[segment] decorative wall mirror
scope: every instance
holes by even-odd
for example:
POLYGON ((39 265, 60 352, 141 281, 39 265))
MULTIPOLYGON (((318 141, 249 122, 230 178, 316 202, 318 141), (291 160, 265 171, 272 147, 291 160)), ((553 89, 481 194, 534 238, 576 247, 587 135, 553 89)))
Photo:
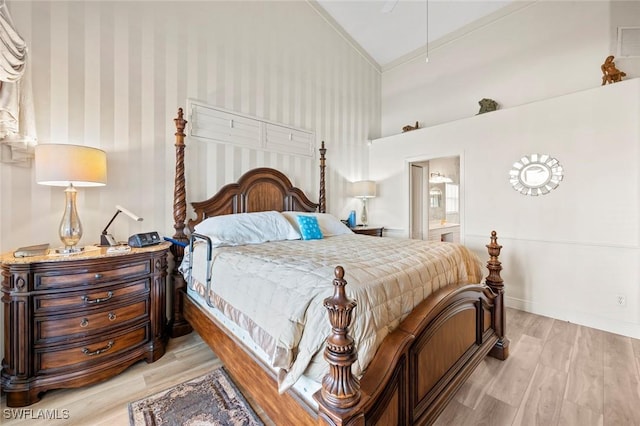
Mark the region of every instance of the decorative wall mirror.
POLYGON ((513 164, 513 167, 509 173, 510 177, 510 182, 513 188, 522 194, 535 196, 540 195, 545 195, 558 186, 563 177, 563 170, 557 159, 545 154, 532 154, 523 157, 518 161, 513 164))

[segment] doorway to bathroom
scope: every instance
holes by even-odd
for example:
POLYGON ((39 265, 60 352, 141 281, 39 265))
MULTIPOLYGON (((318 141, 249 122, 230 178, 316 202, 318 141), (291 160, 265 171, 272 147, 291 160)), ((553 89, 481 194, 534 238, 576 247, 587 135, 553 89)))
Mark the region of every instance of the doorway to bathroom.
POLYGON ((409 234, 411 238, 415 239, 454 242, 460 242, 461 207, 460 168, 460 156, 450 156, 410 162, 410 225, 409 234))

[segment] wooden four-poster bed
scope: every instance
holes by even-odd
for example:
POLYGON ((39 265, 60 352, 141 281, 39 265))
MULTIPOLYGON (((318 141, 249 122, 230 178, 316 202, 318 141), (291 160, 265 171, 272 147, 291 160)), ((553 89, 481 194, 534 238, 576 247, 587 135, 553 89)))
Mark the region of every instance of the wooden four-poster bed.
MULTIPOLYGON (((330 368, 312 398, 317 404, 311 403, 292 388, 279 394, 276 374, 261 357, 257 356, 187 292, 187 283, 177 268, 185 254, 185 247, 174 244, 171 249, 175 262, 173 273, 173 313, 169 331, 174 338, 195 330, 222 361, 234 379, 260 406, 276 424, 289 425, 315 424, 350 425, 378 424, 389 425, 429 424, 434 421, 457 390, 487 354, 503 360, 508 356, 508 341, 505 337, 505 313, 499 256, 501 247, 497 242, 496 232, 492 232, 488 247, 489 259, 486 266, 490 272, 483 283, 457 283, 440 287, 420 303, 385 337, 359 380, 352 373, 352 365, 356 358, 356 343, 350 335, 352 319, 360 313, 355 302, 346 297, 352 288, 345 279, 351 280, 350 270, 335 263, 334 294, 323 301, 330 320, 323 356, 330 368)), ((186 222, 186 200, 184 167, 185 121, 180 107, 175 123, 176 172, 173 210, 175 233, 172 238, 185 244, 189 242, 185 227, 193 232, 195 226, 211 216, 275 210, 325 213, 326 207, 326 188, 325 184, 326 152, 323 141, 320 151, 320 180, 319 203, 314 203, 282 173, 273 169, 261 168, 248 171, 235 183, 225 185, 217 194, 205 201, 192 203, 197 217, 186 222)), ((361 238, 391 241, 398 239, 357 236, 361 238)))

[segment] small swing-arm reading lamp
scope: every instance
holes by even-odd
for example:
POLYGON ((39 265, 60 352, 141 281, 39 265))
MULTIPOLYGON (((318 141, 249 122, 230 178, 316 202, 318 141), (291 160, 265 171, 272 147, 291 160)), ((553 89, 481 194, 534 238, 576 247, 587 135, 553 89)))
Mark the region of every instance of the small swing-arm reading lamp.
POLYGON ((115 205, 117 210, 102 232, 100 240, 100 246, 113 246, 118 244, 115 239, 112 235, 107 233, 108 228, 118 215, 120 212, 124 213, 128 216, 135 221, 143 221, 143 218, 136 215, 130 211, 121 206, 115 205))

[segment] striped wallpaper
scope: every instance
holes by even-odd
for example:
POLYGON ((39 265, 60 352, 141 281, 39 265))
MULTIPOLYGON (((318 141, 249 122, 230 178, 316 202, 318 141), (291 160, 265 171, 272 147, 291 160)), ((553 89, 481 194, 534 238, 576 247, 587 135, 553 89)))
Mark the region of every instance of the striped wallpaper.
MULTIPOLYGON (((317 147, 323 139, 328 147, 328 210, 341 217, 358 205, 348 195, 347 182, 367 177, 367 141, 380 135, 380 74, 305 1, 174 1, 7 1, 16 27, 30 47, 38 136, 40 142, 67 142, 99 147, 108 153, 108 186, 101 188, 81 188, 77 202, 85 233, 80 245, 93 244, 119 203, 146 219, 138 223, 121 216, 110 229, 117 239, 125 239, 131 233, 153 230, 169 236, 173 233, 172 201, 174 172, 173 121, 178 107, 185 107, 188 98, 271 121, 314 131, 317 147)), ((7 251, 17 246, 45 242, 58 246, 57 227, 63 211, 63 189, 35 185, 33 169, 0 163, 0 251, 7 251)), ((250 168, 261 166, 280 168, 316 200, 319 168, 294 156, 187 139, 186 155, 188 202, 203 199, 250 168)))

